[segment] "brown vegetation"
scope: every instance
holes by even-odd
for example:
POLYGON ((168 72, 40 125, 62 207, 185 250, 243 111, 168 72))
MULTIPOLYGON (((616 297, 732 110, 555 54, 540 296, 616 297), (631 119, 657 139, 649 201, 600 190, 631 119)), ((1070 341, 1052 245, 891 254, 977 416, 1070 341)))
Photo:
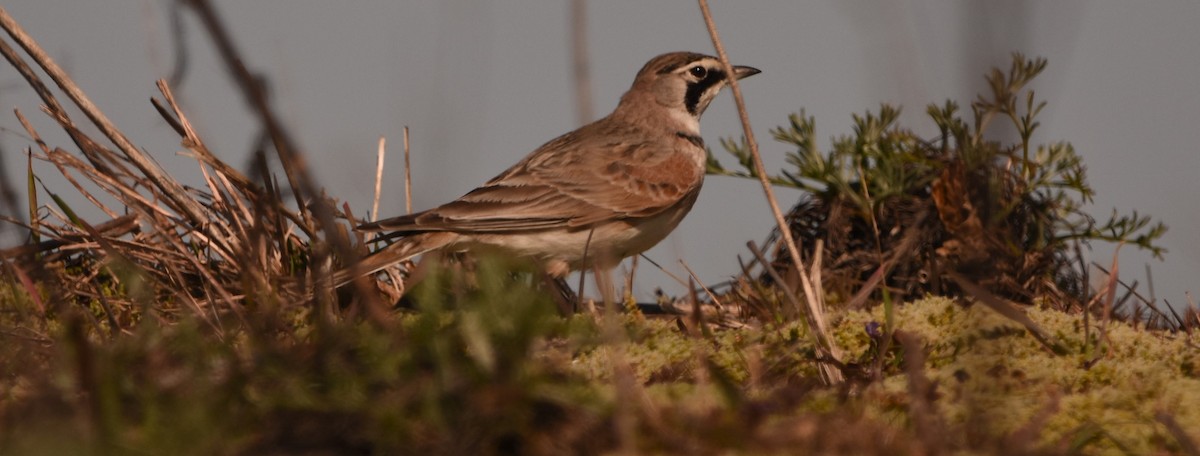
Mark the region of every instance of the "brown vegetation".
MULTIPOLYGON (((0 24, 34 64, 0 39, 0 51, 39 94, 51 119, 71 137, 74 148, 49 145, 18 111, 31 139, 30 157, 52 164, 84 199, 108 216, 98 224, 83 219, 49 187, 37 192, 37 177, 29 167, 29 222, 5 218, 29 231, 30 243, 0 252, 0 453, 58 452, 563 454, 630 453, 1060 454, 1084 452, 1194 452, 1200 413, 1195 408, 1200 361, 1191 338, 1198 315, 1122 312, 1115 278, 1098 292, 1088 290, 1075 240, 1112 240, 1151 248, 1162 229, 1136 214, 1102 224, 1066 218, 1091 196, 1070 145, 1032 146, 1034 99, 1018 110, 1022 84, 1042 69, 1045 61, 1017 58, 1009 74, 991 74, 994 94, 973 104, 973 125, 956 117, 953 103, 928 110, 944 133, 939 141, 925 141, 895 125, 896 109, 856 118, 856 129, 825 156, 816 149, 811 120, 798 115, 775 138, 798 146, 796 174, 766 177, 752 136, 747 147, 732 147, 752 178, 812 189, 812 196, 777 218, 782 229, 766 251, 751 246, 758 263, 720 296, 698 292, 665 306, 666 317, 612 311, 559 316, 523 265, 484 256, 462 268, 429 266, 419 286, 407 291, 416 309, 396 309, 382 304, 404 289, 407 277, 395 271, 338 294, 326 286, 330 271, 364 253, 369 240, 347 230, 354 213, 323 194, 307 174, 301 152, 271 111, 270 105, 207 1, 181 2, 199 16, 270 140, 246 174, 222 161, 198 136, 164 81, 153 104, 198 162, 205 189, 188 188, 163 171, 110 122, 1 7, 0 24), (1022 141, 1009 147, 985 138, 986 125, 997 115, 1015 121, 1022 141), (89 136, 32 67, 37 66, 104 137, 89 136), (973 296, 974 307, 939 298, 899 305, 930 293, 973 296), (272 162, 284 169, 285 184, 269 173, 272 162)), ((722 60, 726 60, 704 1, 700 1, 722 60)), ((711 161, 715 173, 739 174, 711 161)))

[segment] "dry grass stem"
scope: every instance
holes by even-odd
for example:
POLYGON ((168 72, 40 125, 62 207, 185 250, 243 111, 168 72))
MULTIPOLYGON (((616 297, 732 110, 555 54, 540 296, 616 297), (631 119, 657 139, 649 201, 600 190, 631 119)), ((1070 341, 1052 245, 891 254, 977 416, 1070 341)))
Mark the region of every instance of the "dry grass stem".
POLYGON ((909 415, 914 424, 915 431, 920 441, 933 450, 941 449, 945 447, 943 432, 945 428, 937 411, 935 402, 937 384, 931 381, 925 373, 926 355, 921 337, 903 332, 896 332, 895 337, 899 340, 904 351, 905 372, 908 378, 908 391, 909 415))
POLYGON ((681 286, 688 287, 689 283, 677 275, 666 269, 661 265, 643 253, 638 256, 644 259, 661 272, 662 272, 681 286))
POLYGON ((1044 330, 1025 314, 1019 307, 1004 299, 994 294, 955 271, 946 271, 947 275, 953 280, 968 294, 976 298, 977 302, 981 303, 1003 316, 1022 325, 1045 347, 1052 352, 1058 354, 1064 353, 1065 349, 1055 337, 1044 330))
POLYGON ((698 285, 709 297, 718 310, 722 309, 723 307, 716 294, 714 294, 708 286, 706 286, 684 260, 680 259, 679 261, 680 265, 684 268, 696 285, 698 285))
MULTIPOLYGON (((1071 452, 1197 453, 1188 393, 1197 378, 1194 334, 1200 315, 1194 307, 1153 311, 1144 324, 1168 331, 1150 332, 1119 320, 1127 302, 1146 300, 1118 279, 1116 263, 1097 291, 1087 290, 1065 319, 1051 306, 1018 308, 1019 297, 990 291, 994 285, 925 251, 936 240, 925 225, 942 223, 926 205, 900 205, 885 198, 864 223, 830 216, 831 225, 875 237, 856 258, 844 255, 844 239, 812 235, 814 225, 798 215, 783 222, 770 183, 759 178, 781 231, 766 242, 770 253, 749 242, 754 259, 733 281, 707 286, 682 259, 687 281, 642 256, 688 290, 681 298, 658 296, 664 315, 631 299, 641 258, 633 257, 618 297, 611 270, 584 270, 576 296, 566 282, 504 257, 466 255, 437 266, 440 253, 354 281, 354 289, 332 289, 331 278, 373 247, 350 205, 325 195, 312 179, 301 152, 268 104, 261 75, 252 74, 207 0, 183 0, 172 12, 195 10, 268 140, 252 149, 248 169, 238 170, 221 159, 228 151, 210 149, 163 80, 151 103, 181 142, 167 151, 138 151, 91 105, 62 73, 48 86, 38 66, 56 68, 0 7, 0 27, 28 41, 20 48, 0 38, 0 51, 42 98, 47 118, 14 113, 28 135, 27 200, 0 221, 30 236, 27 244, 0 250, 0 347, 0 447, 0 453, 66 452, 395 454, 794 454, 1055 454, 1071 452), (186 186, 148 158, 173 153, 196 164, 201 183, 186 186), (943 298, 908 301, 926 278, 976 297, 973 307, 943 298), (71 120, 55 98, 65 91, 89 116, 71 120), (590 272, 605 304, 579 300, 590 272), (547 291, 558 291, 559 310, 587 315, 555 315, 547 291), (881 307, 860 306, 876 293, 889 300, 881 307), (826 324, 826 297, 839 318, 826 324), (923 257, 920 268, 906 267, 905 257, 923 257), (421 284, 400 300, 409 282, 421 284), (45 125, 68 134, 61 141, 45 125)), ((740 163, 763 170, 737 81, 731 83, 750 151, 740 163)), ((379 138, 370 220, 379 220, 387 140, 379 138)), ((403 128, 405 210, 413 211, 408 127, 403 128)), ((699 3, 722 64, 730 67, 705 0, 699 3)), ((868 167, 844 174, 878 186, 880 177, 868 167)), ((583 0, 573 1, 577 35, 583 40, 583 0)), ((850 192, 855 198, 884 198, 877 186, 850 192)), ((1028 289, 1033 278, 1012 276, 1011 286, 1028 289)), ((585 246, 585 261, 608 260, 585 246)))
MULTIPOLYGON (((779 206, 759 152, 737 78, 730 78, 729 83, 735 102, 753 163, 768 202, 785 243, 796 264, 806 298, 807 306, 804 313, 818 339, 820 344, 828 353, 832 360, 840 362, 841 352, 829 333, 829 326, 825 318, 823 305, 809 276, 804 271, 800 254, 788 224, 779 206)), ((732 75, 734 71, 718 34, 707 0, 698 0, 705 23, 718 55, 727 74, 732 75)), ((830 364, 822 363, 823 377, 828 384, 838 384, 844 381, 842 373, 830 364)))
POLYGON ((381 196, 382 188, 383 172, 386 153, 386 138, 382 136, 378 140, 376 171, 375 178, 374 195, 370 220, 373 222, 378 220, 379 204, 381 196))
MULTIPOLYGON (((332 221, 332 211, 325 210, 328 222, 318 226, 305 214, 306 200, 298 200, 299 213, 285 205, 260 155, 257 170, 266 186, 260 185, 215 156, 200 137, 164 81, 157 82, 162 99, 151 99, 154 108, 180 137, 184 155, 197 160, 203 183, 200 189, 185 190, 178 180, 166 174, 112 125, 72 81, 0 7, 0 24, 54 80, 118 149, 119 154, 93 140, 71 121, 49 88, 13 49, 0 40, 0 52, 28 81, 45 103, 44 110, 70 137, 78 149, 74 153, 47 144, 20 111, 15 114, 40 150, 29 157, 49 162, 90 205, 103 211, 110 220, 94 226, 75 216, 75 210, 47 187, 55 205, 37 211, 32 163, 29 170, 31 221, 27 227, 40 238, 32 244, 2 251, 5 260, 40 256, 43 261, 29 264, 62 264, 65 271, 83 271, 52 290, 81 299, 98 299, 104 315, 132 311, 135 296, 172 301, 190 309, 208 325, 220 330, 223 313, 244 321, 244 301, 279 300, 306 303, 312 294, 292 278, 314 270, 306 266, 331 249, 311 245, 315 242, 345 240, 345 231, 332 221), (128 296, 116 299, 98 294, 96 280, 109 281, 124 288, 128 296), (97 194, 102 193, 119 203, 115 208, 97 194)), ((370 306, 366 314, 377 323, 388 318, 370 306)), ((109 285, 98 285, 107 294, 109 285)), ((315 206, 329 205, 317 200, 315 206)), ((286 138, 277 143, 290 144, 286 138)))
POLYGON ((580 126, 593 121, 593 105, 591 93, 590 67, 587 44, 587 0, 571 0, 570 7, 570 16, 572 56, 572 66, 574 79, 577 121, 580 126))
POLYGON ((403 131, 404 163, 405 175, 404 173, 405 202, 406 213, 411 214, 413 210, 412 205, 412 187, 411 170, 410 153, 409 130, 409 126, 404 126, 403 131))
POLYGON ((1164 411, 1160 411, 1155 415, 1155 419, 1164 425, 1168 430, 1177 440, 1184 454, 1191 456, 1200 456, 1200 447, 1195 440, 1178 422, 1173 415, 1164 411))
MULTIPOLYGON (((0 25, 75 103, 102 133, 112 141, 130 162, 149 178, 150 182, 161 190, 173 206, 184 213, 197 225, 202 224, 204 220, 204 211, 194 200, 188 197, 183 187, 174 180, 165 175, 161 168, 129 141, 93 103, 75 83, 15 21, 4 8, 0 6, 0 25)), ((59 114, 65 115, 61 109, 56 109, 59 114)))

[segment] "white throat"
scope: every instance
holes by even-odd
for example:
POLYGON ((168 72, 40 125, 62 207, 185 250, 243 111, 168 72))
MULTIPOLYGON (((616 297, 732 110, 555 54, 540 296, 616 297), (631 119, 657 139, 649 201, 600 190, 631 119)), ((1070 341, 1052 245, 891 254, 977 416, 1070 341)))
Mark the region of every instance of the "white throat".
POLYGON ((682 132, 693 135, 699 135, 699 119, 682 109, 671 109, 670 114, 671 118, 676 122, 682 132))

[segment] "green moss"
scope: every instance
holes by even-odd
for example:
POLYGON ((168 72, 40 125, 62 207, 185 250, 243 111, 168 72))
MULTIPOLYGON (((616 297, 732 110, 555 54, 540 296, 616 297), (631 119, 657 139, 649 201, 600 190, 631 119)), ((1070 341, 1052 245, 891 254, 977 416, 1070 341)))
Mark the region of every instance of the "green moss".
MULTIPOLYGON (((887 351, 878 382, 860 375, 851 388, 820 387, 811 340, 803 323, 720 329, 699 337, 682 333, 673 320, 622 315, 613 330, 591 316, 555 317, 547 301, 500 281, 488 293, 436 296, 414 312, 399 313, 394 329, 351 319, 315 323, 312 312, 302 308, 249 317, 250 325, 230 325, 223 333, 194 318, 159 325, 147 320, 113 337, 85 319, 35 319, 53 340, 48 349, 32 344, 8 344, 1 359, 9 373, 2 379, 0 450, 26 452, 111 445, 154 452, 187 453, 253 452, 290 442, 311 450, 388 452, 416 448, 444 452, 505 452, 518 442, 528 452, 597 452, 619 448, 619 423, 633 422, 631 446, 643 452, 742 452, 768 454, 792 451, 908 454, 929 449, 914 429, 904 352, 896 343, 887 351), (92 372, 87 388, 101 400, 89 403, 81 393, 80 354, 88 356, 92 372), (92 329, 85 348, 69 337, 71 328, 92 329), (614 380, 627 368, 633 384, 614 380)), ((1176 438, 1155 420, 1158 412, 1170 413, 1186 430, 1200 429, 1200 381, 1196 375, 1197 350, 1180 335, 1140 331, 1121 323, 1108 323, 1102 338, 1098 321, 1088 332, 1076 316, 1034 308, 1024 309, 1031 319, 1070 348, 1064 356, 1051 353, 1020 326, 979 305, 966 307, 945 298, 931 298, 895 307, 894 329, 920 337, 929 355, 923 373, 937 385, 933 403, 945 446, 967 454, 1003 454, 1008 436, 1034 422, 1036 450, 1049 453, 1146 453, 1180 451, 1176 438)), ((851 372, 867 372, 882 348, 868 325, 884 322, 883 309, 835 314, 832 330, 851 372)))
MULTIPOLYGON (((698 371, 703 369, 702 360, 710 361, 736 382, 744 382, 748 377, 746 361, 743 355, 746 347, 759 341, 761 336, 759 331, 733 330, 716 331, 711 339, 692 337, 680 332, 673 321, 660 319, 652 320, 625 318, 623 323, 631 340, 618 346, 622 352, 619 357, 631 366, 634 378, 643 383, 695 381, 698 371)), ((617 345, 603 344, 582 353, 574 359, 572 369, 582 375, 595 379, 609 381, 612 377, 613 351, 617 345)))
MULTIPOLYGON (((1031 319, 1050 333, 1059 335, 1068 346, 1080 348, 1063 356, 1055 356, 1017 324, 980 305, 965 308, 946 299, 932 298, 898 307, 896 314, 897 329, 921 336, 930 354, 925 374, 939 385, 938 406, 950 426, 967 426, 998 439, 1015 431, 1048 408, 1056 396, 1059 405, 1039 434, 1039 441, 1050 450, 1063 442, 1087 441, 1080 447, 1089 452, 1126 451, 1142 454, 1161 449, 1165 442, 1175 441, 1154 419, 1155 412, 1166 411, 1190 429, 1200 428, 1200 417, 1195 406, 1200 400, 1200 386, 1191 367, 1198 354, 1184 339, 1159 332, 1139 331, 1124 323, 1112 322, 1107 327, 1107 342, 1088 353, 1083 352, 1085 333, 1079 318, 1059 312, 1032 308, 1026 310, 1031 319)), ((867 354, 860 338, 848 336, 870 321, 882 321, 882 309, 871 312, 855 312, 845 315, 837 325, 841 340, 859 342, 847 346, 850 358, 867 354)), ((899 372, 871 390, 874 398, 901 397, 904 375, 899 372)), ((1094 337, 1099 330, 1095 327, 1089 333, 1094 337)), ((876 413, 886 416, 886 407, 876 413)))

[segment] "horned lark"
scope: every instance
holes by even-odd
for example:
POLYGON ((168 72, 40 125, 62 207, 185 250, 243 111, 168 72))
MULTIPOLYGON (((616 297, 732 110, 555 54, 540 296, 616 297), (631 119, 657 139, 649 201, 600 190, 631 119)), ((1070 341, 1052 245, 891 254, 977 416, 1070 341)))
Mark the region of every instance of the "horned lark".
MULTIPOLYGON (((703 54, 676 52, 657 56, 644 65, 612 114, 548 142, 499 175, 456 200, 426 211, 360 225, 359 230, 387 233, 382 238, 400 240, 363 259, 350 270, 340 272, 334 279, 339 286, 356 276, 377 272, 417 255, 436 249, 468 250, 486 248, 540 261, 551 276, 560 277, 572 270, 613 267, 623 258, 641 253, 663 240, 679 223, 697 200, 705 174, 706 152, 698 127, 701 115, 729 80, 718 59, 703 54)), ((741 79, 761 72, 753 67, 735 66, 733 77, 741 79)))

